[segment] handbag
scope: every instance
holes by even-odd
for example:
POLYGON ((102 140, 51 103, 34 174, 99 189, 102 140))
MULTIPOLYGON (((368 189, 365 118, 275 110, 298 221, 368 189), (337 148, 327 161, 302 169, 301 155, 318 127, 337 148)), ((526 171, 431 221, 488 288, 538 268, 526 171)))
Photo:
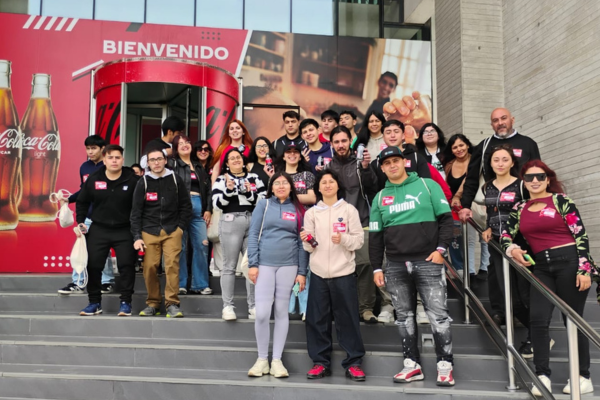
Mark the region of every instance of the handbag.
MULTIPOLYGON (((249 268, 248 253, 247 248, 242 258, 240 267, 241 271, 247 280, 253 284, 254 284, 249 278, 249 268)), ((269 202, 268 198, 266 201, 265 211, 264 211, 258 238, 258 243, 259 245, 260 241, 264 224, 264 219, 268 208, 269 202)))
POLYGON ((75 233, 76 237, 75 243, 72 249, 70 256, 70 264, 74 271, 78 274, 77 281, 79 281, 83 276, 83 284, 80 286, 84 287, 87 285, 88 279, 87 269, 88 255, 87 249, 86 240, 80 229, 76 225, 73 229, 75 233))
POLYGON ((50 194, 49 199, 51 203, 60 203, 64 201, 59 210, 57 216, 59 223, 62 228, 66 228, 71 226, 74 224, 74 220, 73 211, 69 208, 68 203, 68 199, 71 195, 71 193, 64 189, 60 189, 58 192, 50 194))
POLYGON ((214 244, 220 242, 219 235, 219 229, 220 221, 222 214, 222 210, 217 208, 213 208, 212 214, 211 221, 207 229, 207 236, 208 240, 214 244))
POLYGON ((484 165, 485 159, 485 153, 489 143, 491 140, 490 136, 484 143, 482 154, 482 160, 481 158, 479 177, 478 189, 475 196, 471 206, 472 218, 482 229, 485 228, 487 215, 486 214, 485 200, 485 196, 483 192, 483 186, 485 183, 485 178, 483 172, 484 165))

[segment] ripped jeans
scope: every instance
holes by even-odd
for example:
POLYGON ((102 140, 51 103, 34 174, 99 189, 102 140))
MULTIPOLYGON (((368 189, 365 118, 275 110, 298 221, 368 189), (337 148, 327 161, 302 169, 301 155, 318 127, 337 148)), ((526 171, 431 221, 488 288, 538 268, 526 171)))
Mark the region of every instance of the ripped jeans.
POLYGON ((384 271, 386 287, 391 296, 393 305, 396 311, 397 319, 395 323, 399 328, 403 346, 404 357, 420 363, 420 356, 418 346, 418 337, 416 317, 417 290, 420 295, 426 313, 431 323, 437 358, 437 362, 444 360, 453 363, 452 347, 451 320, 447 307, 447 288, 443 265, 425 261, 393 262, 388 260, 387 265, 384 271))

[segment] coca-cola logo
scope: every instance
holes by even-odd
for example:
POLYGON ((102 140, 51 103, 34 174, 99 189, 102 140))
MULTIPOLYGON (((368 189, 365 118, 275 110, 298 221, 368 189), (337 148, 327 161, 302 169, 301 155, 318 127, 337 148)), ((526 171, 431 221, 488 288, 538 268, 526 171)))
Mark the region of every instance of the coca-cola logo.
POLYGON ((20 148, 20 142, 21 140, 19 131, 16 129, 10 128, 1 133, 0 134, 0 149, 16 149, 20 148))

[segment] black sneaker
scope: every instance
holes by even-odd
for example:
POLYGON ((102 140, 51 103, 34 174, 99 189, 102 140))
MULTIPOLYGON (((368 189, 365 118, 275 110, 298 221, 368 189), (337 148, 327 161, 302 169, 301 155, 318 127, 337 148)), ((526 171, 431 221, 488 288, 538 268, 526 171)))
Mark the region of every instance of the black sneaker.
POLYGON ((104 294, 109 294, 114 292, 114 289, 113 284, 102 284, 101 289, 101 293, 104 294))
POLYGON ((525 340, 527 341, 524 341, 519 349, 519 352, 524 359, 529 359, 533 358, 533 351, 532 344, 530 340, 525 340))
POLYGON ((506 322, 505 317, 498 314, 494 314, 492 317, 493 321, 495 322, 497 326, 501 326, 505 325, 506 322))
POLYGON ((68 285, 58 290, 58 293, 61 294, 67 295, 77 293, 83 293, 85 288, 79 286, 74 283, 69 283, 68 285))
POLYGON ((488 272, 485 270, 480 270, 476 276, 477 279, 481 281, 483 281, 487 280, 488 276, 488 272))

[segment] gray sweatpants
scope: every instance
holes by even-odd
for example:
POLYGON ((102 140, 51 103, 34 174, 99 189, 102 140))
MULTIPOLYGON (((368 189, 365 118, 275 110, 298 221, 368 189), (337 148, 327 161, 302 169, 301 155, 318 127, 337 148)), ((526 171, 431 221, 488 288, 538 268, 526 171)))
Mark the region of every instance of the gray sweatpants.
MULTIPOLYGON (((247 242, 251 213, 247 212, 223 213, 219 225, 219 236, 223 254, 223 264, 220 279, 223 303, 224 307, 234 305, 233 301, 235 285, 235 274, 236 268, 240 254, 244 254, 247 248, 247 242)), ((254 285, 246 279, 246 284, 248 308, 251 309, 255 307, 254 285)))
POLYGON ((289 328, 289 317, 288 308, 293 286, 297 275, 298 266, 289 266, 273 267, 260 265, 256 286, 256 309, 255 332, 257 342, 259 358, 267 359, 270 337, 270 319, 273 303, 275 303, 274 312, 275 320, 273 338, 273 359, 281 359, 289 328))

